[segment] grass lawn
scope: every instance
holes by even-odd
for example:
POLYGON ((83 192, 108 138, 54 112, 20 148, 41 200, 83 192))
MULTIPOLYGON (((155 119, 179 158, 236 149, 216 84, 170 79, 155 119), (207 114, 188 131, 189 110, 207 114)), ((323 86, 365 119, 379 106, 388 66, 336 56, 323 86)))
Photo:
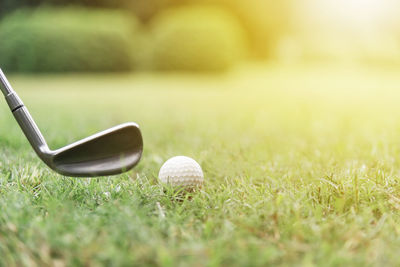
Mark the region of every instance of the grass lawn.
POLYGON ((137 265, 192 266, 321 265, 325 266, 372 265, 399 265, 400 225, 400 76, 394 72, 363 69, 309 67, 249 66, 222 76, 204 76, 171 74, 32 76, 11 76, 10 80, 41 128, 51 147, 55 148, 122 122, 135 121, 140 125, 144 136, 145 151, 141 162, 133 171, 114 177, 79 179, 63 177, 49 170, 35 155, 3 101, 0 111, 0 266, 92 265, 123 266, 137 265), (181 196, 164 190, 157 182, 158 171, 164 161, 176 155, 186 155, 194 158, 202 165, 206 182, 201 192, 181 196))

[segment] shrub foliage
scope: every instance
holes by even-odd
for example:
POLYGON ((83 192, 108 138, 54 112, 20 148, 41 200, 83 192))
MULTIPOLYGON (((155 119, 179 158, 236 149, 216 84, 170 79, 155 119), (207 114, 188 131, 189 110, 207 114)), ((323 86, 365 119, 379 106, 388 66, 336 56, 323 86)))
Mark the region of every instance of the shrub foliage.
POLYGON ((0 24, 0 65, 8 71, 31 72, 52 72, 71 71, 75 72, 90 71, 122 71, 131 69, 133 64, 133 51, 134 44, 133 39, 134 33, 138 28, 138 23, 130 16, 118 11, 92 10, 77 8, 58 9, 52 8, 40 8, 33 10, 24 9, 15 12, 3 19, 0 24))
POLYGON ((229 13, 220 8, 210 7, 189 6, 171 9, 162 12, 154 18, 151 26, 152 30, 151 38, 152 56, 152 63, 154 68, 165 70, 213 71, 225 70, 233 65, 242 58, 246 50, 246 37, 243 29, 240 23, 229 13))

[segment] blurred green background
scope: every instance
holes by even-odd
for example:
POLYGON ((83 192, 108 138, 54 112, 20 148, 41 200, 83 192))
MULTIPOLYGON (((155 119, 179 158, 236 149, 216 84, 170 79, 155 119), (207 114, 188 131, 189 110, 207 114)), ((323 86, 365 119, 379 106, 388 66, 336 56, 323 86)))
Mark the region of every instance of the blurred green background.
POLYGON ((273 1, 267 0, 150 0, 146 1, 128 0, 70 0, 0 0, 0 65, 7 72, 113 72, 138 70, 155 71, 164 70, 221 72, 229 69, 244 61, 272 61, 281 63, 326 62, 354 63, 396 67, 400 65, 400 4, 391 0, 351 0, 347 1, 315 0, 296 1, 292 0, 273 1))
POLYGON ((140 164, 133 170, 121 175, 99 179, 73 179, 56 174, 39 161, 4 102, 0 109, 0 266, 349 266, 399 266, 400 228, 400 111, 398 107, 400 96, 400 1, 395 0, 136 0, 0 0, 0 65, 36 120, 51 148, 57 148, 99 131, 127 121, 138 122, 143 133, 145 150, 140 164), (181 199, 158 184, 158 172, 164 160, 177 155, 186 155, 195 158, 203 168, 205 179, 204 189, 181 199))

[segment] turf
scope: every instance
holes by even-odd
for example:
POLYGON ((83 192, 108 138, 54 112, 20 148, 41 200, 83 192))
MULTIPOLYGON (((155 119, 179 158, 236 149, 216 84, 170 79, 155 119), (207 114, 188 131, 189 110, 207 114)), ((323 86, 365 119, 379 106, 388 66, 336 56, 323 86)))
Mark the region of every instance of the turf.
POLYGON ((400 110, 398 105, 400 78, 395 72, 366 69, 306 67, 249 66, 220 76, 176 74, 29 76, 11 76, 11 81, 37 121, 51 147, 55 148, 124 121, 137 121, 143 131, 145 150, 141 163, 132 171, 118 176, 92 179, 77 179, 60 176, 50 170, 35 156, 3 101, 0 110, 0 266, 88 265, 125 266, 137 265, 162 266, 218 266, 313 265, 338 266, 399 265, 398 248, 400 244, 400 110), (165 190, 157 182, 158 169, 165 160, 176 155, 186 155, 194 158, 203 166, 206 182, 201 191, 182 195, 170 190, 165 190))

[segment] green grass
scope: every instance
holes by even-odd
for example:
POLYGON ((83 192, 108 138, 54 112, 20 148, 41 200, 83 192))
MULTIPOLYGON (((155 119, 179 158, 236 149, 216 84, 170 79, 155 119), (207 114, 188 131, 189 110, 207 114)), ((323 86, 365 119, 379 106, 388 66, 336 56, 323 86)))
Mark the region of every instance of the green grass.
POLYGON ((103 76, 11 76, 11 81, 29 108, 50 144, 54 148, 125 121, 137 121, 143 131, 145 150, 141 163, 132 171, 118 176, 92 179, 77 179, 60 176, 50 170, 35 156, 3 101, 0 110, 0 266, 92 265, 123 266, 135 265, 196 266, 316 265, 333 266, 399 265, 400 227, 400 79, 395 72, 330 68, 293 68, 252 66, 223 76, 157 75, 148 74, 103 76), (164 191, 157 181, 158 170, 165 160, 176 155, 186 155, 194 158, 202 165, 205 175, 205 185, 200 192, 182 195, 164 191))

